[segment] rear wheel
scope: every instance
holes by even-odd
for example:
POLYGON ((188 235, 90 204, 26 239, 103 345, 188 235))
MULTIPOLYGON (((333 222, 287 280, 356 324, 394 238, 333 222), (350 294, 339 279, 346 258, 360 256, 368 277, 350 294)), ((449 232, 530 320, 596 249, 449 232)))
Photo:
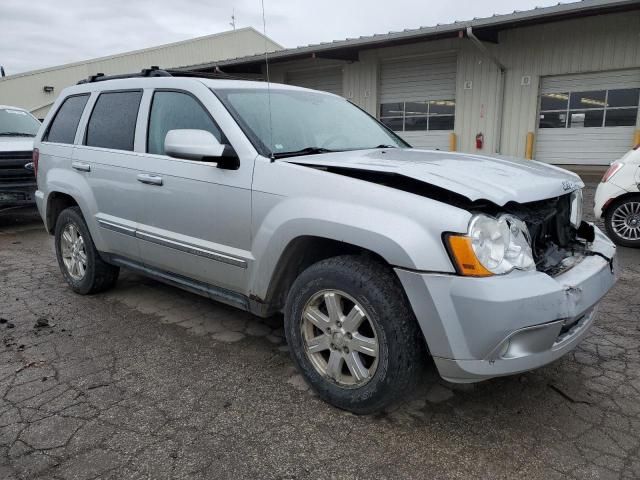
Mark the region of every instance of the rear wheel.
POLYGON ((416 385, 426 357, 426 351, 419 327, 398 280, 388 267, 375 261, 358 256, 342 256, 321 261, 311 266, 298 277, 289 293, 285 310, 285 331, 294 359, 304 376, 323 399, 336 407, 362 414, 377 412, 401 398, 416 385))
POLYGON ((622 246, 640 248, 640 195, 633 195, 621 198, 613 202, 607 209, 605 216, 605 227, 608 234, 615 243, 622 246))
POLYGON ((97 293, 111 288, 117 280, 120 269, 103 261, 96 249, 79 207, 70 207, 61 212, 57 220, 55 230, 55 247, 57 259, 61 270, 67 282, 76 293, 85 294, 97 293))

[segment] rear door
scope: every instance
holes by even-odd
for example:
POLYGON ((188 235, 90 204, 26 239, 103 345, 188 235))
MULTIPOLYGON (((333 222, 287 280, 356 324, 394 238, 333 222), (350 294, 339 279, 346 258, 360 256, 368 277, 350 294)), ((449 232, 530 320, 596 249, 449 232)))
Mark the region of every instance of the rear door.
POLYGON ((103 251, 133 260, 139 260, 140 256, 135 235, 142 191, 141 185, 137 182, 139 155, 134 152, 134 142, 139 108, 143 91, 139 90, 104 91, 96 95, 89 106, 90 113, 82 140, 76 147, 73 154, 72 168, 85 177, 95 203, 93 207, 94 220, 97 224, 103 251))
MULTIPOLYGON (((156 271, 165 271, 210 286, 222 288, 218 293, 224 297, 224 290, 243 291, 246 283, 247 266, 250 261, 251 182, 254 158, 244 158, 241 153, 239 170, 226 170, 217 168, 215 163, 171 158, 164 153, 164 142, 167 131, 175 129, 199 129, 209 131, 224 144, 228 141, 210 112, 210 104, 223 109, 215 97, 203 84, 195 92, 178 89, 156 89, 145 96, 145 110, 148 110, 147 154, 143 155, 139 165, 142 177, 138 180, 144 191, 138 234, 144 264, 156 271)), ((234 303, 233 295, 218 300, 234 303)))

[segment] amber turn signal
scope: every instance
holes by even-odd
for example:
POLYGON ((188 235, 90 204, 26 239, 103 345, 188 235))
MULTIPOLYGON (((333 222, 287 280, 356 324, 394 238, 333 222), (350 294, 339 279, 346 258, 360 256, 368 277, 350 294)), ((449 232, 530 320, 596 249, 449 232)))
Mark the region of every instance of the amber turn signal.
POLYGON ((452 258, 455 263, 456 268, 459 274, 466 276, 484 277, 493 275, 493 273, 486 269, 478 260, 473 250, 471 237, 466 236, 450 235, 447 239, 452 258))

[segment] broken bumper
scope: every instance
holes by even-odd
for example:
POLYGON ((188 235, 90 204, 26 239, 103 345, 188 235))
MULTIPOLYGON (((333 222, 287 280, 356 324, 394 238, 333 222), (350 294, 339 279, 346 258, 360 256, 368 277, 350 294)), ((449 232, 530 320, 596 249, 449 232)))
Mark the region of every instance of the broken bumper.
POLYGON ((597 229, 591 252, 595 254, 586 256, 571 269, 555 277, 536 271, 515 271, 507 275, 484 278, 475 278, 452 275, 420 273, 396 269, 427 341, 431 353, 442 377, 453 382, 474 382, 489 378, 532 370, 555 360, 572 350, 587 333, 595 318, 598 303, 616 281, 615 247, 604 234, 597 229))

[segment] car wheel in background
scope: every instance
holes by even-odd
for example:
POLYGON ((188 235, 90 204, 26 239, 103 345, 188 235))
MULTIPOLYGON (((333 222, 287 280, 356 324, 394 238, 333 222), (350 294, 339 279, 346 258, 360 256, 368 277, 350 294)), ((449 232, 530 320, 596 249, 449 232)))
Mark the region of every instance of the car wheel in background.
POLYGON ((618 245, 629 247, 640 247, 640 195, 631 195, 615 200, 606 210, 604 219, 607 232, 611 239, 618 245))
POLYGON ((96 249, 79 207, 70 207, 61 212, 57 220, 55 228, 55 247, 57 259, 61 270, 67 282, 76 293, 83 294, 97 293, 111 288, 117 280, 120 269, 103 261, 96 249))

